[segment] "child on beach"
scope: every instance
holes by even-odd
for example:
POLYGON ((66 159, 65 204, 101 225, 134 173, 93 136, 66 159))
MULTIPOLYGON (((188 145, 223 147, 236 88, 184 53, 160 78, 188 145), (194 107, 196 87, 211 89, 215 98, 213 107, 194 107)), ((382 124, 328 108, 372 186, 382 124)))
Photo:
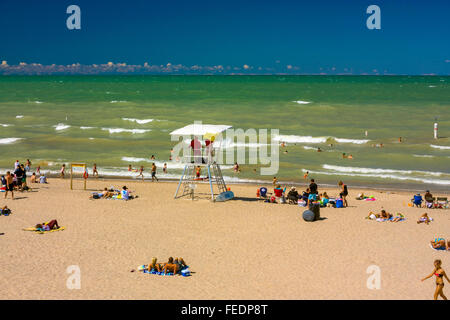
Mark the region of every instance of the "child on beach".
POLYGON ((63 164, 60 171, 60 178, 64 179, 65 173, 65 164, 63 164))
POLYGON ((98 175, 97 166, 95 162, 93 165, 93 176, 96 176, 98 179, 98 175))
POLYGON ((164 163, 163 168, 163 173, 166 174, 167 174, 167 163, 164 163))
POLYGON ((417 224, 424 223, 428 225, 432 220, 432 218, 428 217, 427 213, 423 213, 417 222, 417 224))
POLYGON ((196 178, 199 179, 201 175, 201 168, 202 167, 198 166, 196 168, 196 178))
POLYGON ((278 183, 277 177, 275 177, 277 176, 273 177, 273 185, 277 185, 278 183))
POLYGON ((434 295, 434 300, 437 300, 440 295, 445 301, 448 298, 444 295, 443 291, 444 285, 444 277, 449 283, 450 281, 445 272, 442 268, 442 262, 439 258, 434 261, 434 269, 432 273, 421 280, 422 282, 427 279, 432 277, 433 275, 436 276, 436 287, 434 295))
POLYGON ((306 179, 307 181, 308 174, 309 176, 309 171, 306 171, 306 172, 303 177, 305 181, 306 179))
POLYGON ((140 168, 139 175, 136 177, 142 177, 142 181, 144 181, 144 177, 143 173, 144 169, 144 166, 141 166, 140 168))

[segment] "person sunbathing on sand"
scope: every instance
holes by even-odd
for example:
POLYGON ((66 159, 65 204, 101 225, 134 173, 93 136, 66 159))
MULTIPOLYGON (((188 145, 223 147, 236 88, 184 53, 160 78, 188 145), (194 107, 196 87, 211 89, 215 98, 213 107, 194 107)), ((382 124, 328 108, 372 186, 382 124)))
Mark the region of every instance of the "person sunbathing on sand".
POLYGON ((148 265, 148 270, 149 272, 154 271, 161 272, 162 267, 161 264, 157 263, 157 258, 153 257, 152 260, 151 264, 148 265))
POLYGON ((439 258, 434 261, 434 268, 433 272, 421 280, 422 282, 427 279, 431 278, 433 275, 436 276, 436 287, 434 295, 434 300, 437 300, 439 295, 445 300, 448 298, 444 295, 443 291, 444 285, 444 277, 449 283, 450 281, 442 267, 441 268, 442 262, 439 258))
POLYGON ((164 264, 163 271, 165 275, 167 271, 172 273, 175 274, 179 271, 179 265, 174 263, 174 261, 173 257, 169 257, 168 262, 164 264))
POLYGON ((392 218, 393 215, 389 213, 384 210, 381 210, 380 217, 384 219, 388 219, 392 218))
POLYGON ((450 250, 450 243, 449 245, 450 239, 448 242, 447 240, 447 245, 445 239, 441 238, 437 238, 433 241, 430 241, 431 244, 434 249, 439 249, 450 250))
POLYGON ((38 224, 36 225, 36 229, 39 231, 49 231, 53 229, 58 229, 60 228, 57 222, 57 220, 51 220, 50 222, 46 223, 38 224))
POLYGON ((428 217, 427 213, 425 213, 422 215, 421 216, 417 222, 417 224, 424 223, 428 224, 427 225, 433 220, 429 217, 428 217))
POLYGON ((397 216, 392 220, 390 221, 393 222, 398 222, 403 220, 404 219, 404 215, 400 214, 402 213, 397 213, 397 216))
POLYGON ((114 192, 108 191, 109 190, 105 187, 103 191, 98 193, 95 193, 90 196, 90 199, 107 198, 112 198, 112 197, 114 194, 114 192))
POLYGON ((380 218, 380 214, 372 213, 374 212, 369 212, 368 217, 367 215, 366 219, 370 219, 374 220, 378 218, 380 218))

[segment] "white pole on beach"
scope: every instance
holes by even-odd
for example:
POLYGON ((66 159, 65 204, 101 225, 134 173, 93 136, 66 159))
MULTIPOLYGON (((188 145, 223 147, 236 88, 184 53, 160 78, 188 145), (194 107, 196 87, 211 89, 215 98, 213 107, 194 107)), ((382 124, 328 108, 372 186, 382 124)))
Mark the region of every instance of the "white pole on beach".
POLYGON ((438 124, 436 121, 434 124, 434 139, 438 139, 438 124))

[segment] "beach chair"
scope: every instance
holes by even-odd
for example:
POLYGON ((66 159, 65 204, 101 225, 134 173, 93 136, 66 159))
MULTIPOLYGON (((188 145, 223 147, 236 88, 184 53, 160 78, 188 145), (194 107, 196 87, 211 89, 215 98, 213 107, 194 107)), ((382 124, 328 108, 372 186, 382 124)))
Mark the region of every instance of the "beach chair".
POLYGON ((438 197, 436 198, 435 207, 438 208, 445 208, 445 209, 449 208, 449 203, 447 197, 438 197))

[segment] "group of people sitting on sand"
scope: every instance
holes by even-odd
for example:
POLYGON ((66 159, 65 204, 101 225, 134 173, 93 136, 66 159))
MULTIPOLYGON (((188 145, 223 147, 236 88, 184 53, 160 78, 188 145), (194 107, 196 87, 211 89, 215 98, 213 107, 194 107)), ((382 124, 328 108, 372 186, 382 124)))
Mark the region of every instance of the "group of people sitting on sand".
POLYGON ((90 197, 90 199, 116 199, 129 200, 134 199, 139 197, 137 196, 131 195, 131 193, 126 186, 122 186, 122 190, 115 190, 112 186, 109 190, 106 186, 102 192, 97 192, 93 193, 90 197))
MULTIPOLYGON (((169 257, 168 262, 166 263, 157 263, 157 258, 153 257, 151 262, 150 264, 139 267, 139 271, 157 272, 163 274, 171 273, 172 274, 180 274, 182 270, 184 270, 188 267, 183 258, 177 258, 169 257)), ((134 271, 133 269, 132 272, 134 271)))
POLYGON ((366 219, 381 221, 386 221, 397 222, 401 221, 405 219, 405 217, 404 215, 400 213, 396 213, 396 214, 395 218, 394 215, 388 212, 387 213, 384 209, 379 213, 369 212, 368 217, 367 215, 366 219))
MULTIPOLYGON (((273 195, 265 201, 267 202, 297 204, 305 206, 308 206, 312 203, 319 203, 321 207, 332 207, 336 206, 337 199, 330 198, 327 192, 319 193, 317 184, 314 179, 311 179, 308 187, 301 195, 295 187, 291 187, 288 193, 285 196, 286 188, 283 189, 276 178, 275 176, 273 182, 275 187, 273 190, 273 195)), ((345 207, 349 205, 346 198, 348 195, 348 187, 341 181, 339 181, 340 192, 339 197, 342 201, 342 206, 345 207)), ((257 196, 260 198, 266 198, 267 188, 262 187, 257 190, 257 196)))

